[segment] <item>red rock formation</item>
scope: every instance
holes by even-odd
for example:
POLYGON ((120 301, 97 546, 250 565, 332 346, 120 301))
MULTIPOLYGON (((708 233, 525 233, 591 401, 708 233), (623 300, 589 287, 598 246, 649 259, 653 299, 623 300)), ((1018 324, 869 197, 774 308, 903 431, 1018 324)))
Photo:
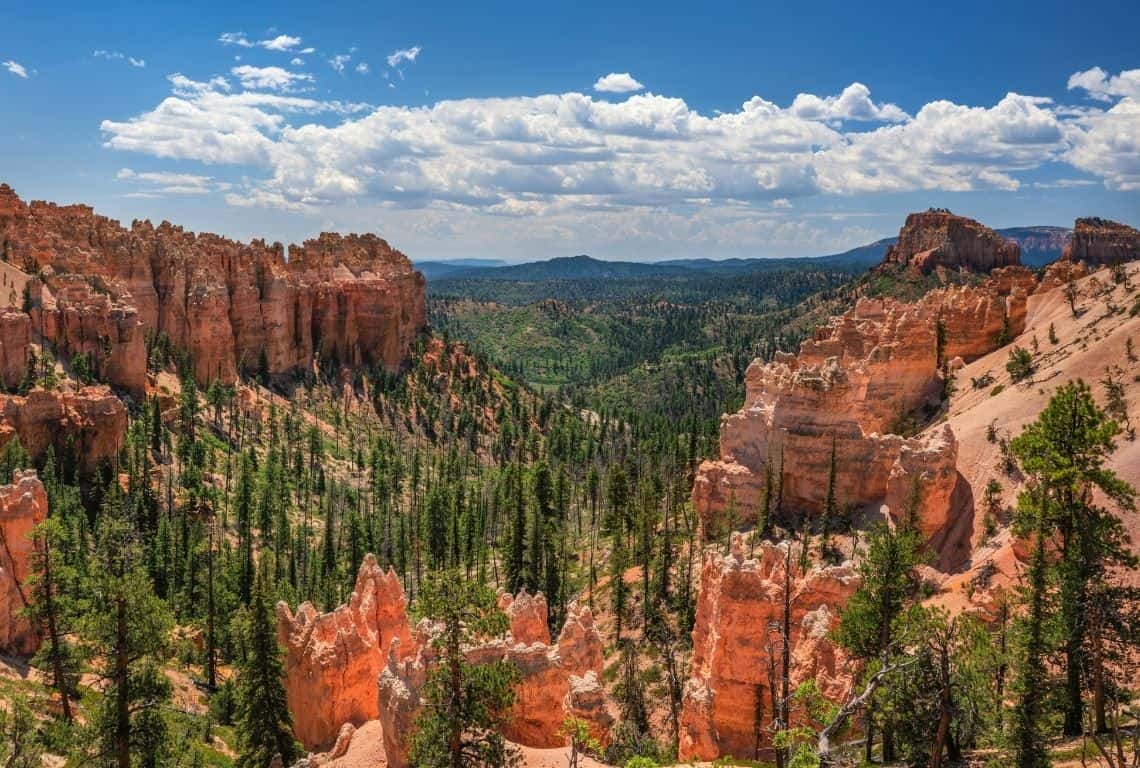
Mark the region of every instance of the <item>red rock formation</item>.
POLYGON ((0 449, 17 434, 24 449, 36 460, 41 459, 52 446, 58 458, 69 457, 77 461, 81 473, 88 474, 105 464, 114 462, 123 444, 127 422, 127 412, 122 402, 105 385, 84 387, 77 392, 47 391, 35 388, 26 396, 0 395, 0 449))
POLYGON ((508 615, 510 622, 510 632, 514 643, 526 645, 537 643, 550 645, 550 634, 548 624, 548 607, 544 596, 540 593, 533 596, 524 590, 515 597, 503 591, 499 598, 499 608, 508 615))
MULTIPOLYGON (((773 699, 768 676, 769 653, 779 653, 780 637, 768 628, 781 624, 788 544, 760 544, 754 558, 746 558, 744 539, 738 534, 733 537, 731 555, 723 556, 712 550, 706 552, 702 568, 690 673, 684 692, 678 757, 681 761, 714 760, 725 755, 748 759, 757 758, 757 709, 765 713, 762 727, 770 723, 773 699)), ((856 670, 826 636, 836 625, 841 607, 857 588, 858 579, 850 565, 816 568, 805 575, 793 570, 791 581, 790 643, 792 648, 791 687, 814 679, 821 693, 831 701, 841 701, 850 692, 856 670)), ((771 745, 771 734, 765 727, 758 743, 763 750, 771 745)))
POLYGON ((1094 217, 1077 219, 1075 223, 1072 238, 1064 250, 1062 259, 1071 262, 1083 262, 1091 267, 1127 262, 1140 258, 1140 230, 1117 222, 1094 217))
POLYGON ((406 599, 398 577, 392 570, 383 571, 370 554, 359 569, 355 588, 346 604, 329 613, 318 614, 311 603, 302 603, 294 616, 284 602, 277 605, 279 639, 286 652, 286 693, 297 737, 309 750, 329 747, 344 723, 351 723, 357 726, 380 715, 376 693, 377 677, 384 666, 385 654, 393 639, 399 640, 403 649, 414 652, 406 611, 406 599))
MULTIPOLYGON (((556 747, 565 744, 565 738, 560 732, 566 716, 573 715, 585 720, 594 736, 603 741, 607 738, 612 719, 606 706, 604 693, 598 680, 602 663, 602 641, 588 609, 572 606, 556 646, 539 641, 519 642, 511 635, 470 648, 465 652, 469 661, 476 664, 507 660, 519 670, 520 678, 515 687, 515 702, 503 733, 509 740, 531 747, 556 747)), ((416 629, 416 653, 414 657, 400 657, 400 643, 394 646, 378 682, 379 711, 384 730, 385 751, 391 768, 406 768, 415 721, 421 706, 421 693, 429 670, 436 659, 431 639, 437 629, 424 620, 416 629)), ((504 601, 509 613, 511 607, 523 603, 526 607, 511 613, 513 631, 522 628, 524 637, 537 627, 537 617, 546 627, 546 603, 539 594, 531 598, 524 593, 512 601, 504 601)))
POLYGON ((29 318, 26 313, 14 310, 0 311, 0 381, 6 389, 12 390, 19 386, 26 370, 27 353, 29 341, 29 318))
POLYGON ((253 371, 263 367, 276 376, 309 369, 315 362, 349 365, 374 364, 393 369, 402 363, 416 334, 425 325, 424 281, 405 256, 374 235, 322 235, 290 250, 258 240, 243 244, 213 235, 191 233, 169 223, 133 222, 129 230, 81 205, 63 206, 39 202, 24 204, 9 187, 0 184, 0 238, 9 262, 30 272, 43 272, 52 302, 44 301, 45 324, 55 315, 49 339, 80 350, 93 343, 106 352, 107 375, 116 385, 141 393, 143 386, 136 353, 146 332, 165 334, 191 357, 196 375, 204 383, 216 378, 232 383, 240 370, 253 371), (132 308, 143 329, 130 331, 132 308), (84 288, 68 275, 81 275, 90 285, 84 288))
POLYGON ((11 484, 0 487, 0 652, 27 657, 39 648, 39 636, 21 612, 28 603, 27 580, 31 572, 34 547, 31 535, 34 527, 46 519, 48 503, 44 487, 33 470, 16 472, 11 484))
POLYGON ((144 334, 135 306, 112 296, 94 280, 80 274, 60 274, 50 280, 51 288, 42 288, 42 302, 32 308, 31 324, 41 336, 52 343, 62 358, 72 360, 78 353, 87 356, 94 365, 94 373, 113 386, 139 396, 143 394, 146 372, 146 348, 144 334))
POLYGON ((385 752, 390 768, 408 768, 412 737, 415 730, 415 722, 422 706, 421 693, 426 683, 428 661, 423 653, 427 643, 417 643, 416 654, 410 658, 405 658, 402 645, 398 640, 391 645, 386 664, 379 677, 377 684, 379 719, 382 725, 385 752))
POLYGON ((1038 295, 1047 293, 1069 282, 1081 279, 1089 274, 1089 268, 1085 262, 1074 262, 1062 259, 1048 265, 1042 278, 1034 293, 1038 295))
POLYGON ((954 492, 956 448, 952 433, 908 440, 893 434, 905 418, 937 402, 943 383, 938 363, 937 328, 940 323, 944 332, 943 358, 972 360, 995 349, 1004 330, 1013 336, 1024 330, 1027 296, 1034 279, 1028 271, 1020 267, 999 269, 982 285, 950 287, 932 291, 915 303, 863 298, 852 311, 833 319, 801 346, 798 356, 778 353, 773 363, 754 362, 746 373, 746 399, 741 411, 725 417, 721 428, 721 460, 702 463, 692 494, 707 535, 715 534, 732 515, 738 525, 755 522, 767 471, 771 471, 773 489, 780 487, 785 510, 816 515, 825 503, 834 450, 836 502, 858 507, 888 503, 893 515, 901 515, 918 482, 920 526, 932 537, 951 521, 942 505, 954 492), (917 462, 923 468, 915 474, 907 465, 917 462), (908 485, 905 493, 898 490, 904 476, 908 485))
POLYGON ((920 213, 913 213, 908 216, 896 243, 888 248, 884 261, 913 268, 924 273, 929 273, 940 267, 978 272, 989 271, 995 268, 1021 264, 1019 247, 978 222, 946 211, 931 210, 920 213))

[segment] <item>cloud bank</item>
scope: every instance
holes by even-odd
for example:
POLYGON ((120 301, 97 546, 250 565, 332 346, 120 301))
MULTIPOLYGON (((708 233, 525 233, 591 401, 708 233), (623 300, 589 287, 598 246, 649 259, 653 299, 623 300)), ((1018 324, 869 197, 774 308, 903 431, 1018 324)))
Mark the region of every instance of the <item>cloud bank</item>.
POLYGON ((155 157, 241 167, 243 182, 230 193, 229 203, 311 211, 345 203, 407 208, 459 208, 506 216, 649 209, 738 208, 770 210, 809 196, 912 191, 1018 190, 1022 173, 1056 163, 1089 174, 1112 190, 1140 190, 1140 69, 1112 75, 1096 69, 1074 74, 1068 86, 1092 105, 1066 107, 1047 98, 1010 93, 993 105, 965 105, 943 100, 926 103, 912 116, 894 104, 874 101, 868 87, 856 82, 834 95, 801 94, 785 107, 755 95, 732 111, 703 114, 678 98, 641 92, 614 102, 575 92, 522 97, 446 100, 427 106, 368 106, 290 94, 312 76, 272 67, 231 69, 237 88, 222 76, 199 82, 179 75, 171 76, 171 94, 150 110, 126 120, 104 120, 101 126, 106 147, 155 157))

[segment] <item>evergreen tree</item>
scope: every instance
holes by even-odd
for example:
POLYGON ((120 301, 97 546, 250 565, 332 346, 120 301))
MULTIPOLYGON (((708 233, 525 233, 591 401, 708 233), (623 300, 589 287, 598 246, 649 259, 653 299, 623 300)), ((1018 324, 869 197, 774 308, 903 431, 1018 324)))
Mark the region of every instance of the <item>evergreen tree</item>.
POLYGON ((118 768, 162 765, 167 749, 167 730, 159 708, 169 699, 171 687, 159 665, 166 647, 172 623, 167 607, 154 593, 140 544, 127 518, 117 484, 113 483, 108 488, 101 512, 91 577, 90 596, 83 619, 82 635, 99 661, 100 671, 106 683, 103 701, 92 723, 100 745, 99 763, 118 768))
POLYGON ((1019 498, 1018 516, 1021 528, 1032 530, 1042 538, 1059 542, 1058 574, 1061 641, 1066 676, 1064 734, 1079 735, 1083 727, 1083 692, 1094 590, 1117 568, 1136 568, 1137 561, 1128 548, 1128 539, 1119 516, 1111 508, 1095 503, 1098 496, 1120 511, 1135 511, 1135 490, 1104 465, 1115 449, 1115 438, 1121 429, 1096 406, 1088 386, 1080 380, 1060 387, 1040 415, 1011 444, 1011 450, 1030 479, 1029 487, 1019 498))
POLYGON ((282 652, 277 639, 275 619, 267 595, 263 575, 258 575, 251 595, 245 641, 245 655, 239 667, 237 687, 237 719, 241 748, 237 763, 238 768, 267 768, 278 755, 284 765, 290 765, 300 755, 292 730, 292 719, 286 700, 282 652))
MULTIPOLYGON (((867 551, 858 568, 862 583, 843 609, 837 636, 838 642, 868 664, 870 673, 896 650, 896 623, 916 588, 915 568, 921 563, 921 539, 917 531, 907 525, 892 529, 879 525, 869 535, 867 551)), ((866 744, 867 760, 870 761, 873 738, 874 699, 868 705, 866 744)), ((893 759, 892 726, 888 721, 883 728, 883 757, 885 761, 893 759)))
POLYGON ((514 700, 513 684, 519 672, 506 659, 476 666, 465 657, 464 649, 471 644, 500 635, 508 629, 507 616, 498 610, 495 592, 485 585, 465 579, 459 570, 428 574, 421 588, 418 604, 423 615, 439 622, 442 631, 432 640, 439 662, 430 670, 422 695, 424 707, 416 722, 416 731, 412 739, 411 764, 425 768, 493 768, 518 764, 518 755, 501 734, 501 728, 514 700))
POLYGON ((73 718, 73 701, 78 695, 78 686, 83 658, 72 637, 79 614, 78 593, 80 586, 77 572, 65 559, 63 550, 67 542, 67 531, 58 518, 52 517, 40 524, 34 531, 33 572, 29 587, 30 602, 24 611, 43 639, 43 644, 32 660, 33 665, 47 670, 53 687, 60 697, 61 714, 69 723, 73 718))

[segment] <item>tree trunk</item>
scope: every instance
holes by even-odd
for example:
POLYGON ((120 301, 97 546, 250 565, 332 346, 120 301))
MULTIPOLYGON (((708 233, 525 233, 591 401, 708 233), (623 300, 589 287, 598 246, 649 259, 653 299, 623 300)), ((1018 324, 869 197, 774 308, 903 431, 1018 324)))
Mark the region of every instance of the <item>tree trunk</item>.
POLYGON ((209 524, 207 562, 207 626, 206 630, 207 672, 207 683, 210 690, 215 691, 217 686, 216 661, 215 608, 214 559, 214 529, 215 521, 211 520, 209 524))
POLYGON ((943 646, 940 650, 940 715, 930 755, 930 768, 941 768, 944 749, 948 739, 952 717, 952 697, 949 664, 949 649, 943 646))
POLYGON ((1063 730, 1064 735, 1072 737, 1082 734, 1082 717, 1083 713, 1081 667, 1081 651, 1071 639, 1066 645, 1065 655, 1066 671, 1066 703, 1063 730))
POLYGON ((115 684, 116 702, 115 756, 117 768, 131 768, 130 739, 129 678, 129 657, 126 600, 120 596, 117 600, 115 657, 113 678, 115 684))
POLYGON ((71 722, 73 718, 64 669, 60 633, 57 621, 54 599, 55 586, 52 579, 51 562, 52 553, 46 536, 42 538, 41 545, 43 564, 43 586, 45 598, 44 608, 46 619, 54 686, 60 694, 62 715, 67 722, 71 722))

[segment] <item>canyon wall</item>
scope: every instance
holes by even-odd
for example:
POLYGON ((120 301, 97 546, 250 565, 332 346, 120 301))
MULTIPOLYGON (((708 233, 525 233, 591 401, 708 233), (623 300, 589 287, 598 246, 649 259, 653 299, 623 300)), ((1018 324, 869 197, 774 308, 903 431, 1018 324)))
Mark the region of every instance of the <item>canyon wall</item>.
POLYGON ((216 379, 231 383, 241 371, 285 375, 310 369, 316 363, 399 367, 426 321, 423 278, 403 255, 376 236, 325 234, 289 249, 257 240, 244 244, 209 234, 196 234, 165 222, 134 221, 129 230, 83 205, 62 206, 41 202, 23 203, 7 185, 0 185, 0 237, 5 261, 42 280, 42 299, 33 302, 33 326, 66 354, 94 352, 99 370, 114 386, 141 394, 145 384, 145 336, 162 333, 188 354, 197 378, 204 383, 216 379))
POLYGON ((32 537, 33 529, 47 518, 48 502, 44 487, 33 470, 15 472, 11 484, 0 486, 0 653, 24 656, 32 655, 39 647, 39 636, 22 612, 30 599, 28 578, 32 571, 34 547, 32 537))
POLYGON ((78 392, 33 389, 26 396, 0 395, 0 450, 15 436, 34 461, 42 460, 51 446, 60 461, 67 459, 75 461, 81 473, 90 474, 106 464, 113 464, 124 442, 127 423, 127 411, 122 402, 104 385, 82 387, 78 392))
POLYGON ((1024 327, 1027 297, 1035 281, 1027 269, 1017 267, 996 270, 983 284, 937 289, 912 304, 891 299, 861 299, 851 311, 831 320, 801 345, 798 356, 778 352, 773 363, 753 362, 747 371, 744 407, 722 420, 719 460, 703 462, 693 487, 693 498, 707 536, 715 535, 726 524, 754 524, 769 475, 773 496, 778 492, 784 509, 797 514, 819 515, 827 499, 828 481, 834 465, 834 499, 840 508, 888 503, 892 515, 901 516, 918 483, 919 525, 929 537, 936 537, 952 520, 946 506, 955 489, 956 440, 948 430, 918 438, 904 438, 896 434, 909 416, 937 406, 943 385, 938 346, 939 326, 943 332, 942 360, 972 360, 998 347, 1002 334, 1017 335, 1024 327))
POLYGON ((774 680, 779 681, 782 634, 772 627, 782 627, 785 586, 789 588, 790 689, 814 679, 821 694, 831 701, 842 701, 851 690, 857 669, 828 638, 828 632, 837 627, 839 611, 858 586, 858 578, 850 564, 813 569, 806 576, 797 569, 798 552, 789 553, 790 542, 758 544, 754 556, 747 556, 743 536, 734 534, 729 556, 706 550, 700 576, 700 594, 693 637, 693 656, 683 696, 678 758, 682 761, 714 760, 723 756, 754 760, 770 756, 773 698, 769 663, 775 663, 774 680))
POLYGON ((1064 250, 1062 259, 1071 262, 1084 262, 1090 267, 1123 263, 1140 258, 1140 230, 1114 221, 1094 217, 1076 219, 1072 238, 1064 250))
POLYGON ((23 380, 27 367, 27 353, 29 345, 30 325, 29 317, 26 313, 12 309, 0 310, 0 382, 6 390, 15 390, 23 380))
POLYGON ((978 272, 986 272, 999 267, 1015 266, 1021 264, 1019 246, 974 220, 953 214, 948 211, 933 209, 929 211, 909 214, 895 244, 889 247, 884 259, 885 263, 911 267, 920 272, 929 273, 940 267, 978 272))

